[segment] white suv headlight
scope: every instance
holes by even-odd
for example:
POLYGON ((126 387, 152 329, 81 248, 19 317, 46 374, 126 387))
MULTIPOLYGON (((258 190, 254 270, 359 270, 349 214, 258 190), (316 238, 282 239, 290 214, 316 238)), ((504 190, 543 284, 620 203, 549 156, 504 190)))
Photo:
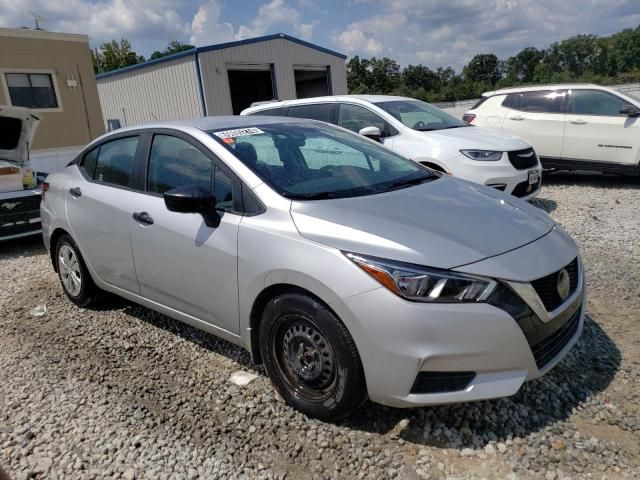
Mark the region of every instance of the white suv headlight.
POLYGON ((345 252, 346 256, 359 267, 392 292, 408 300, 424 302, 444 303, 478 302, 486 300, 496 287, 496 282, 491 279, 461 274, 454 272, 381 259, 363 255, 345 252))
POLYGON ((461 153, 467 157, 473 160, 482 161, 498 161, 502 159, 503 153, 502 151, 478 150, 460 150, 461 153))

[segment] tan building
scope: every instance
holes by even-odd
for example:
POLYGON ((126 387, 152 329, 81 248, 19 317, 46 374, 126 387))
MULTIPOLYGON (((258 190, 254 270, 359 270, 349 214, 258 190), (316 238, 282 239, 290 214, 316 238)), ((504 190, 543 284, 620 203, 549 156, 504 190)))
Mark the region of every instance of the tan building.
POLYGON ((37 170, 48 172, 61 168, 73 157, 78 150, 105 131, 90 54, 89 38, 85 35, 49 32, 40 30, 0 28, 0 105, 21 106, 33 109, 41 119, 32 148, 32 163, 37 170))

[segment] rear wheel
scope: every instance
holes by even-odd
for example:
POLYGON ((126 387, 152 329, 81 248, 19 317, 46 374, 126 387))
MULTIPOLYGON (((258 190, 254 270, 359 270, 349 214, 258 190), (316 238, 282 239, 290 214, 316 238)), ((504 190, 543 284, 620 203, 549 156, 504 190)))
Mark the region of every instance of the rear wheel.
POLYGON ((78 247, 69 235, 65 234, 58 239, 56 246, 56 260, 59 278, 65 293, 72 302, 81 307, 85 307, 95 302, 98 293, 98 289, 94 283, 81 256, 78 247))
POLYGON ((276 389, 289 404, 309 416, 331 421, 345 417, 366 398, 365 380, 359 356, 354 341, 346 328, 330 310, 317 300, 302 294, 285 294, 270 301, 265 308, 260 327, 260 348, 265 367, 276 389))

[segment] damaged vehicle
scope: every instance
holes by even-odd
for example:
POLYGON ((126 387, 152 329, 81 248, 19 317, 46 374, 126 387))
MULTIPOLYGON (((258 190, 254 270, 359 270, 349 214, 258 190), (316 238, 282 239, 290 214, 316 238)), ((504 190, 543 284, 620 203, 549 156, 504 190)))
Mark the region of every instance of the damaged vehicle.
POLYGON ((584 270, 576 243, 545 212, 511 195, 431 170, 357 134, 319 121, 280 117, 222 116, 130 127, 110 133, 89 144, 65 170, 49 175, 41 208, 44 240, 67 297, 80 307, 93 303, 103 289, 249 349, 254 361, 263 364, 276 389, 289 404, 308 415, 329 421, 345 417, 367 399, 399 408, 512 396, 525 383, 551 370, 576 343, 584 323, 584 270))
POLYGON ((41 192, 36 175, 29 164, 29 152, 40 118, 28 108, 0 106, 0 241, 38 234, 41 232, 40 211, 41 192))

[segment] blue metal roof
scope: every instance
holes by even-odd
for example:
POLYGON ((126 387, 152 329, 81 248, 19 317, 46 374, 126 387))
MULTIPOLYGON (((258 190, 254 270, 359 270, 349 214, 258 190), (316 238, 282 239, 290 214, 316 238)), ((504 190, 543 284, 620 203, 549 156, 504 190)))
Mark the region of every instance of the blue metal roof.
POLYGON ((160 58, 147 61, 96 75, 96 79, 101 79, 154 65, 160 64, 180 58, 195 55, 199 53, 236 47, 237 46, 245 45, 279 39, 284 39, 337 57, 345 60, 347 56, 338 52, 328 49, 283 33, 278 33, 270 35, 225 43, 195 48, 160 58))

